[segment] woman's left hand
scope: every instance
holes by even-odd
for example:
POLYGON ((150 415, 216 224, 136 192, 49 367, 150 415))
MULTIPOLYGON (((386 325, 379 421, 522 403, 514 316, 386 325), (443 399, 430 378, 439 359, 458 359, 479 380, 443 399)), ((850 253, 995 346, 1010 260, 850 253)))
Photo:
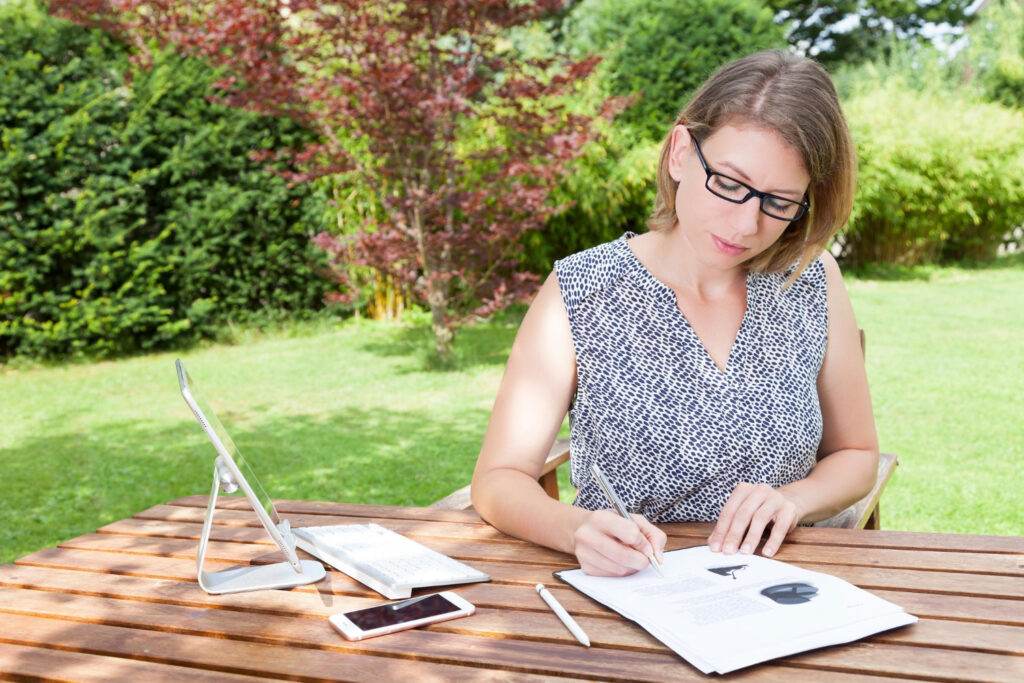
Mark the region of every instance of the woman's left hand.
POLYGON ((783 492, 766 484, 754 484, 742 482, 736 486, 721 512, 717 524, 707 541, 711 551, 731 554, 738 551, 747 555, 755 550, 767 525, 772 523, 772 529, 761 553, 768 558, 777 552, 785 537, 798 523, 800 514, 797 503, 783 492))

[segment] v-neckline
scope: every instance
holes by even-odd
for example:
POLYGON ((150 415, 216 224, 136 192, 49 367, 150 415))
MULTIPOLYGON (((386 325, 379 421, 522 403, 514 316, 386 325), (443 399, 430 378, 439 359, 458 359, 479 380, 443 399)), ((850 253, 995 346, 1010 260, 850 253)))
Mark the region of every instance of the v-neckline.
POLYGON ((623 237, 623 246, 627 251, 635 267, 653 290, 661 295, 670 306, 684 327, 696 342, 701 350, 706 363, 721 377, 725 377, 735 365, 738 346, 751 314, 751 287, 753 273, 748 271, 745 280, 745 306, 744 313, 727 355, 724 366, 719 366, 703 341, 697 333, 683 311, 679 307, 674 290, 667 284, 656 277, 639 258, 628 243, 628 239, 637 236, 633 233, 626 233, 623 237))

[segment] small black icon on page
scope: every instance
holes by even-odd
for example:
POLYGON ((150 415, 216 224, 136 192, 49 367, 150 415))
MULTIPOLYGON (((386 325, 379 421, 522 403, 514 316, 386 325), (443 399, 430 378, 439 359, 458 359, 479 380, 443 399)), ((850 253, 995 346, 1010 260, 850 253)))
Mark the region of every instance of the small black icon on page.
POLYGON ((759 592, 779 604, 798 604, 808 602, 817 595, 818 590, 815 586, 804 583, 786 583, 767 587, 759 592))
POLYGON ((735 580, 737 578, 736 573, 741 570, 745 569, 748 565, 744 564, 745 565, 728 566, 708 568, 708 571, 722 576, 729 576, 735 580))

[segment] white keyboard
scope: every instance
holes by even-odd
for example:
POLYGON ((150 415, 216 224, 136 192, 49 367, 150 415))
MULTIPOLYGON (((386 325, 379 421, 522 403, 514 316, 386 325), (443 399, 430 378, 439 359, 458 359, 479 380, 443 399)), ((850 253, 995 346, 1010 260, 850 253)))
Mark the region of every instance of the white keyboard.
POLYGON ((414 587, 441 586, 490 580, 488 575, 380 525, 371 523, 364 524, 293 528, 297 546, 390 599, 409 598, 414 587))

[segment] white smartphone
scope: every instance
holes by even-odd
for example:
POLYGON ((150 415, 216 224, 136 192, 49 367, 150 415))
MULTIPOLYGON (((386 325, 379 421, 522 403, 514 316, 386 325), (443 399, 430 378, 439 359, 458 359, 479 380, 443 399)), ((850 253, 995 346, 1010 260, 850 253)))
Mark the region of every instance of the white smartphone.
POLYGON ((455 593, 446 592, 437 593, 334 615, 329 618, 330 624, 348 640, 360 640, 473 614, 476 607, 455 593))

